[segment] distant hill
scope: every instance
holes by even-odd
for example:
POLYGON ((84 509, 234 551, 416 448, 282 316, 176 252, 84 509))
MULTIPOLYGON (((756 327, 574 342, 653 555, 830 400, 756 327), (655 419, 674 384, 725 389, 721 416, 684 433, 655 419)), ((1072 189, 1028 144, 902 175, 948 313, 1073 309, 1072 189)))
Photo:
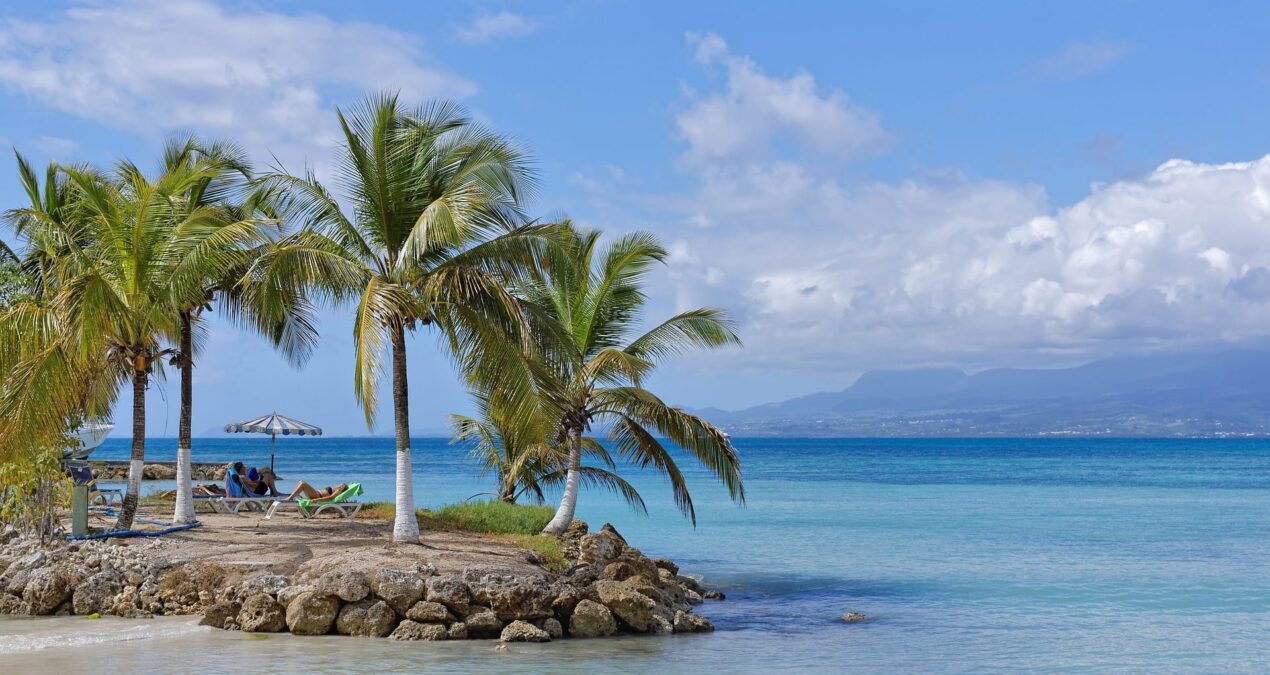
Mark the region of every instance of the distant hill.
POLYGON ((700 410, 695 412, 725 427, 733 435, 904 436, 996 436, 1071 435, 1158 436, 1237 436, 1270 434, 1270 351, 1243 350, 1214 353, 1112 358, 1066 369, 993 369, 970 375, 955 369, 922 369, 867 372, 843 391, 819 393, 738 411, 700 410))

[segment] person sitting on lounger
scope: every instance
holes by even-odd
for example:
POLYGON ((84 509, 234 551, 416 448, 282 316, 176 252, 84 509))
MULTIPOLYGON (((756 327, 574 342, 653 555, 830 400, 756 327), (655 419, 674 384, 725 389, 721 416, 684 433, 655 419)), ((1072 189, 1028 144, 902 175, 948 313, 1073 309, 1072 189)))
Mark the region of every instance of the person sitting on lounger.
POLYGON ((294 500, 302 496, 311 500, 319 501, 332 499, 339 495, 348 489, 349 485, 344 483, 339 484, 319 490, 313 487, 301 479, 293 491, 287 498, 289 500, 294 500))
POLYGON ((242 462, 235 462, 232 466, 241 480, 248 497, 278 496, 280 494, 276 487, 276 483, 279 479, 269 467, 263 467, 258 470, 254 467, 246 471, 242 462))

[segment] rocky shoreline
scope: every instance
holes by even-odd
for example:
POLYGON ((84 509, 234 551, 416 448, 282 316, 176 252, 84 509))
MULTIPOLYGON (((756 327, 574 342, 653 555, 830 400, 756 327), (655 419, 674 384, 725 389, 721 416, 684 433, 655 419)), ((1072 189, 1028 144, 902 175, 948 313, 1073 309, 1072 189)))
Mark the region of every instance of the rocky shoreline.
MULTIPOLYGON (((89 460, 95 478, 100 481, 119 481, 126 480, 129 469, 129 462, 120 460, 89 460)), ((200 481, 224 481, 226 467, 225 463, 205 462, 191 462, 191 480, 200 481)), ((175 462, 146 462, 143 466, 143 480, 175 480, 177 471, 175 462)))
POLYGON ((483 566, 465 566, 459 574, 439 574, 435 565, 413 562, 400 569, 385 567, 362 569, 350 564, 348 555, 312 558, 288 576, 262 571, 247 572, 203 559, 178 564, 163 558, 163 541, 111 540, 41 543, 9 528, 0 533, 0 614, 152 616, 161 615, 202 615, 202 624, 224 629, 266 633, 288 631, 299 636, 332 634, 412 640, 482 639, 541 642, 564 638, 603 637, 618 634, 675 634, 713 631, 711 622, 693 611, 707 599, 722 599, 722 594, 706 591, 697 580, 681 574, 673 561, 647 558, 609 525, 589 534, 586 524, 577 520, 560 542, 570 566, 565 573, 515 574, 483 566))

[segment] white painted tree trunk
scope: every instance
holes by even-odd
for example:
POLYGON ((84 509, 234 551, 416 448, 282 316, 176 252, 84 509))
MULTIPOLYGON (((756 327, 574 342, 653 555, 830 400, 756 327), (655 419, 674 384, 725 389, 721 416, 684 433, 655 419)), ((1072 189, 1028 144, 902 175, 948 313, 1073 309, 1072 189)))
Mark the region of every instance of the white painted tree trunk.
POLYGON ((573 522, 580 485, 581 432, 570 431, 569 436, 570 445, 569 466, 566 478, 564 493, 557 511, 552 519, 543 530, 543 534, 560 535, 573 522))
POLYGON ((409 447, 397 451, 396 472, 395 515, 393 533, 393 541, 405 543, 419 543, 419 530, 415 510, 413 495, 411 451, 409 447))
POLYGON ((176 484, 176 501, 173 522, 179 524, 192 523, 195 519, 192 486, 191 448, 178 446, 176 484))
POLYGON ((394 543, 420 544, 418 525, 413 498, 412 463, 409 433, 407 365, 404 329, 400 323, 392 327, 392 368, 395 430, 396 438, 396 485, 394 526, 392 539, 394 543))

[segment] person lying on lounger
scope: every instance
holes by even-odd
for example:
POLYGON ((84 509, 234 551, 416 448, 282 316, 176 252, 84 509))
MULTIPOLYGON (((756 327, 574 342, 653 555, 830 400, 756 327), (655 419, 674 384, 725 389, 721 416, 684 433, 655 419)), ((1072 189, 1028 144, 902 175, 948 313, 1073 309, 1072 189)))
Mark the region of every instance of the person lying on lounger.
POLYGON ((319 501, 332 499, 347 490, 350 485, 343 483, 339 484, 319 490, 313 487, 301 479, 294 490, 287 498, 289 500, 294 500, 302 496, 311 500, 319 501))

